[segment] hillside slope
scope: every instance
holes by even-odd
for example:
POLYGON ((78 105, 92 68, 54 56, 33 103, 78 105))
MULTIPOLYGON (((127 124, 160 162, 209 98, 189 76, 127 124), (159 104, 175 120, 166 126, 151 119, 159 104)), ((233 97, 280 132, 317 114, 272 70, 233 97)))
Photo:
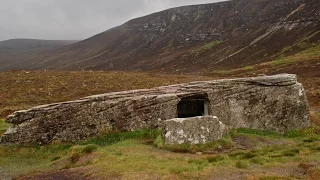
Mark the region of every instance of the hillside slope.
POLYGON ((0 41, 0 53, 15 53, 32 51, 37 50, 44 50, 54 48, 56 48, 72 44, 77 42, 79 41, 71 40, 49 40, 29 39, 9 39, 11 40, 0 41))
MULTIPOLYGON (((214 70, 236 68, 268 62, 284 56, 288 56, 320 44, 320 3, 316 0, 235 0, 218 3, 180 7, 167 10, 132 20, 120 26, 111 29, 75 44, 54 50, 8 56, 0 56, 0 70, 10 70, 25 69, 34 70, 38 69, 61 70, 125 70, 148 71, 185 72, 210 72, 214 70)), ((319 61, 318 55, 315 60, 319 61)))

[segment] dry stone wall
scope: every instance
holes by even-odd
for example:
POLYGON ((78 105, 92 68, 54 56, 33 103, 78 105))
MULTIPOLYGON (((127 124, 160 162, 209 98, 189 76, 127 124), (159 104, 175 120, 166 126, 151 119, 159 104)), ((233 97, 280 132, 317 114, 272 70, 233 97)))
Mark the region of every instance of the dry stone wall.
POLYGON ((221 122, 231 127, 236 128, 243 127, 267 130, 274 130, 282 133, 292 129, 306 127, 310 125, 308 105, 305 93, 302 85, 298 83, 295 75, 285 74, 271 76, 262 76, 250 78, 232 79, 210 81, 196 82, 147 89, 119 92, 110 93, 92 96, 73 101, 40 106, 28 110, 18 111, 7 117, 7 122, 14 124, 2 137, 1 142, 8 144, 34 143, 47 144, 54 140, 59 140, 64 142, 77 141, 82 140, 95 135, 116 130, 123 131, 131 131, 146 128, 154 128, 163 127, 163 121, 170 119, 177 118, 177 105, 181 99, 192 96, 202 96, 206 98, 208 102, 208 115, 217 116, 221 122))

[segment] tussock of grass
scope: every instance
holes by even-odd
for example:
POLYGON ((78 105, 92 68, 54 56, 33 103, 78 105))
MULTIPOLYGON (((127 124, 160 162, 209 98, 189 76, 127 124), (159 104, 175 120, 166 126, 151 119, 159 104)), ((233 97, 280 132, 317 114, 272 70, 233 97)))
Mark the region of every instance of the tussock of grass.
POLYGON ((53 157, 51 160, 51 161, 55 161, 61 159, 61 157, 59 156, 55 156, 57 157, 53 157))
POLYGON ((259 157, 255 157, 251 159, 250 158, 250 162, 251 162, 255 164, 264 165, 266 162, 264 158, 259 157))
POLYGON ((239 168, 240 169, 247 169, 249 167, 249 163, 245 161, 237 161, 235 165, 235 167, 239 168))
POLYGON ((97 150, 98 148, 98 146, 96 145, 91 144, 87 145, 82 149, 82 153, 86 153, 89 154, 97 150))
POLYGON ((303 142, 305 142, 309 143, 314 142, 319 140, 319 138, 315 137, 309 137, 304 139, 303 138, 303 142))
POLYGON ((244 153, 241 158, 244 159, 249 159, 253 158, 257 156, 257 154, 250 152, 246 153, 244 153))
POLYGON ((297 156, 295 155, 299 154, 300 150, 298 149, 289 149, 291 150, 286 150, 283 152, 282 153, 283 156, 297 156))
POLYGON ((162 148, 164 146, 164 142, 165 143, 163 138, 162 135, 159 135, 156 139, 153 144, 157 147, 160 148, 162 148))
POLYGON ((78 152, 75 152, 71 154, 70 159, 73 164, 75 163, 81 158, 82 154, 78 152))
POLYGON ((232 157, 243 156, 246 152, 242 150, 238 150, 234 151, 228 154, 231 158, 232 157))
POLYGON ((225 157, 224 157, 220 155, 216 155, 216 156, 211 157, 213 156, 208 156, 207 159, 209 163, 212 163, 221 161, 225 160, 225 157))

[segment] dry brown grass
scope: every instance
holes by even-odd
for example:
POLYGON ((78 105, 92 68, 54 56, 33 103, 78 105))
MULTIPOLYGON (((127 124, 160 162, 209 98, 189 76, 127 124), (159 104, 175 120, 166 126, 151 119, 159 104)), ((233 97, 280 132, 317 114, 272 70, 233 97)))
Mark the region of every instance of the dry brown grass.
POLYGON ((311 108, 319 111, 320 109, 320 77, 305 77, 301 78, 298 78, 298 81, 303 84, 304 87, 306 91, 308 99, 309 104, 311 108))
POLYGON ((312 169, 308 170, 307 174, 309 175, 310 180, 319 180, 320 178, 320 169, 312 169))
MULTIPOLYGON (((83 72, 41 71, 33 71, 29 72, 21 71, 16 71, 12 72, 6 72, 0 73, 0 100, 0 118, 10 114, 16 110, 26 109, 38 105, 71 100, 83 97, 103 93, 135 89, 150 88, 165 85, 189 82, 200 80, 205 80, 216 79, 219 77, 194 76, 146 73, 130 72, 83 72)), ((320 78, 316 77, 303 77, 298 80, 303 84, 306 90, 309 102, 312 109, 320 108, 320 78)))
POLYGON ((127 72, 85 72, 33 71, 31 72, 19 71, 9 72, 0 73, 0 82, 1 86, 0 91, 0 117, 4 117, 16 110, 25 109, 38 105, 71 100, 91 95, 110 92, 137 89, 150 88, 165 85, 195 81, 212 79, 214 78, 195 76, 185 76, 147 73, 127 72))
POLYGON ((320 126, 320 112, 314 111, 310 111, 310 117, 311 123, 315 125, 320 126))

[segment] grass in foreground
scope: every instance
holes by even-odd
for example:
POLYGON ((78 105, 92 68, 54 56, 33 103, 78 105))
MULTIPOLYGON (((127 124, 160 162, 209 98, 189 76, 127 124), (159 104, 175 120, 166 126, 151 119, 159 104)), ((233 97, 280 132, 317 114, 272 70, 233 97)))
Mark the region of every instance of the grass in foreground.
MULTIPOLYGON (((316 127, 301 131, 293 131, 284 136, 270 131, 260 131, 249 129, 242 129, 234 130, 222 140, 208 144, 189 146, 184 145, 173 148, 165 145, 159 146, 160 149, 151 143, 156 139, 156 145, 161 142, 161 138, 156 138, 160 132, 155 130, 145 130, 133 132, 119 133, 114 133, 98 137, 76 144, 54 144, 46 146, 0 146, 0 168, 10 175, 16 177, 24 175, 54 171, 61 169, 67 170, 75 170, 82 168, 81 173, 85 169, 85 176, 94 178, 105 177, 111 177, 127 179, 136 179, 140 177, 151 178, 161 177, 165 179, 205 179, 217 176, 226 177, 233 176, 238 176, 244 173, 254 174, 258 177, 268 177, 275 176, 279 168, 289 169, 294 167, 298 169, 296 173, 292 175, 302 179, 308 176, 317 176, 316 168, 320 168, 320 147, 319 134, 316 127), (308 166, 308 172, 303 176, 297 172, 306 166, 308 166), (268 173, 262 175, 258 175, 262 169, 268 173), (313 168, 309 168, 310 163, 313 168)), ((279 177, 289 177, 289 174, 279 174, 279 177)))
POLYGON ((90 139, 86 141, 75 144, 61 144, 54 141, 51 145, 45 146, 32 145, 24 146, 20 146, 16 145, 12 146, 0 146, 0 168, 11 175, 28 174, 33 173, 39 171, 46 171, 55 168, 61 169, 70 168, 77 165, 76 164, 81 158, 97 151, 101 151, 104 147, 111 146, 114 144, 120 143, 120 144, 126 141, 131 141, 144 139, 145 140, 149 139, 153 139, 160 134, 158 130, 142 130, 140 131, 118 133, 120 132, 105 135, 90 139))

